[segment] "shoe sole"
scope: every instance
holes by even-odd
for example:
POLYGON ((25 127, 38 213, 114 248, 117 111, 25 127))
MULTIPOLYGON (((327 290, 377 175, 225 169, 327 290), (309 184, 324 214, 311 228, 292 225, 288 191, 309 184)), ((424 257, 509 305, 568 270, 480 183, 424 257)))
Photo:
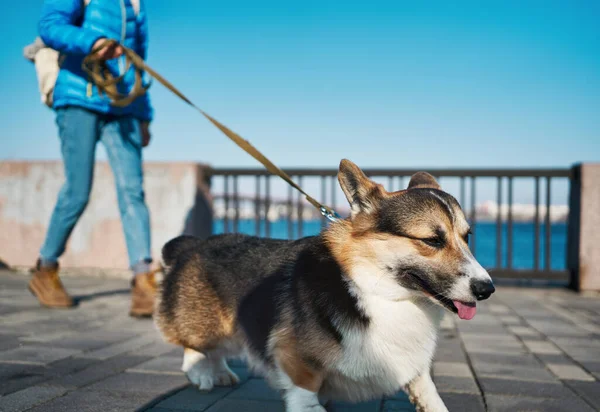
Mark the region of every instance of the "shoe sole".
POLYGON ((43 302, 40 298, 38 293, 35 289, 35 287, 31 282, 28 286, 28 289, 32 295, 36 298, 41 305, 47 308, 56 309, 69 309, 74 307, 75 305, 74 304, 70 305, 51 305, 43 302))
POLYGON ((153 313, 142 313, 134 312, 130 311, 129 314, 130 317, 141 319, 146 318, 151 318, 153 317, 153 313))

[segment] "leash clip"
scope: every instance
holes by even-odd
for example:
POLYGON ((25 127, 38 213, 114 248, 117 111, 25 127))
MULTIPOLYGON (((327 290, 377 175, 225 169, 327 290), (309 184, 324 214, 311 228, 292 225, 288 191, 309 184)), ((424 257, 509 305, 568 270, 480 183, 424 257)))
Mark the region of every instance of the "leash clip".
POLYGON ((328 208, 324 206, 321 206, 320 209, 321 214, 331 222, 335 222, 341 219, 341 216, 336 212, 332 209, 328 208))

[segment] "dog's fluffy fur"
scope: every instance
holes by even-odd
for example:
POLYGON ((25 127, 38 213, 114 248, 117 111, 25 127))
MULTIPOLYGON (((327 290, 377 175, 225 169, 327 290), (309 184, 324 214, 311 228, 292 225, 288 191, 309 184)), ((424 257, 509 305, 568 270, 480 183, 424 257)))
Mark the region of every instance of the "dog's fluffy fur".
POLYGON ((183 236, 170 241, 163 248, 165 275, 155 316, 157 325, 167 341, 185 347, 183 368, 189 379, 202 390, 210 390, 215 385, 234 385, 239 379, 227 366, 227 357, 242 356, 264 373, 271 384, 284 392, 287 411, 323 411, 318 398, 360 401, 405 389, 421 411, 446 411, 430 376, 430 368, 435 349, 439 325, 445 308, 467 320, 475 314, 475 302, 488 297, 494 291, 491 279, 470 253, 467 242, 469 226, 456 200, 441 190, 432 175, 421 172, 413 176, 407 190, 391 193, 367 178, 356 165, 344 159, 340 165, 339 182, 351 206, 351 217, 332 223, 321 235, 293 241, 267 239, 238 235, 223 235, 204 240, 183 236))

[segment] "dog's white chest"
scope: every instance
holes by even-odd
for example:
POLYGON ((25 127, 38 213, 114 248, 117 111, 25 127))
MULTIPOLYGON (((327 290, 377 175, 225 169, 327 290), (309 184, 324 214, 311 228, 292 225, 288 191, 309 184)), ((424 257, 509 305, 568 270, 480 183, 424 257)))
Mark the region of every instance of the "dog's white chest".
POLYGON ((371 321, 366 330, 350 331, 344 335, 343 345, 344 349, 342 358, 337 364, 337 371, 328 384, 336 395, 353 400, 367 399, 377 395, 395 393, 414 378, 429 368, 436 346, 437 333, 442 314, 441 308, 431 306, 420 307, 411 301, 397 302, 379 299, 368 302, 368 310, 371 321))

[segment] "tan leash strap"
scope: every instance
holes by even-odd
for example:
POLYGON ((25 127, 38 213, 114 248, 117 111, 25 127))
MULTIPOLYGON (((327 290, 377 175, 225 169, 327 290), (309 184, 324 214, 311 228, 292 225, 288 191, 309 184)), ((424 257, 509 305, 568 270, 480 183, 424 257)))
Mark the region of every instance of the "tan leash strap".
POLYGON ((146 72, 160 83, 201 114, 231 140, 258 161, 271 173, 278 176, 305 196, 306 200, 321 212, 324 216, 333 221, 339 219, 339 215, 332 209, 322 204, 308 194, 298 185, 281 169, 274 164, 249 142, 209 115, 197 106, 172 84, 160 74, 150 67, 146 63, 137 53, 121 44, 126 60, 126 72, 132 65, 135 70, 135 84, 127 96, 118 92, 116 86, 122 79, 124 74, 117 77, 113 76, 103 60, 99 60, 96 56, 103 48, 119 44, 116 40, 107 39, 104 43, 90 53, 83 61, 82 66, 100 93, 106 94, 111 100, 111 104, 118 107, 124 107, 130 104, 139 97, 145 94, 150 85, 144 87, 142 81, 142 72, 146 72))

